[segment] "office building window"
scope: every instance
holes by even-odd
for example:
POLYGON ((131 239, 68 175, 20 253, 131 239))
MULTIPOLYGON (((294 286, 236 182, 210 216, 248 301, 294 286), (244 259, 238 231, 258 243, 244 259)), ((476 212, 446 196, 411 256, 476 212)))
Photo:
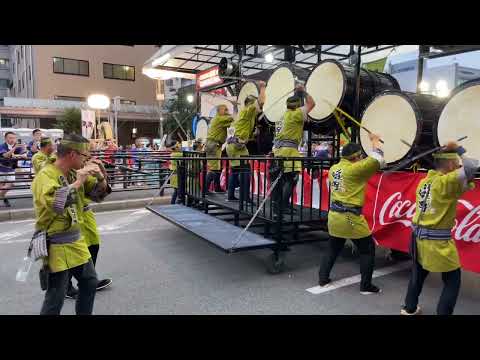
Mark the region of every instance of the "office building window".
POLYGON ((21 81, 19 78, 18 83, 18 90, 20 93, 21 89, 21 81))
POLYGON ((21 57, 23 60, 24 56, 24 47, 22 44, 21 49, 21 57))
POLYGON ((4 58, 0 58, 0 68, 8 68, 9 62, 9 60, 4 58))
POLYGON ((9 80, 7 79, 0 79, 0 88, 8 88, 9 86, 9 80))
POLYGON ((30 82, 31 80, 31 67, 29 64, 28 69, 28 76, 30 82))
POLYGON ((25 72, 22 76, 21 81, 22 79, 22 91, 25 87, 25 72))
POLYGON ((111 79, 127 80, 131 81, 135 81, 135 67, 127 65, 111 64, 107 63, 103 63, 103 70, 104 78, 111 79))
POLYGON ((85 76, 89 76, 89 61, 70 59, 57 57, 53 57, 53 73, 63 74, 85 76))
POLYGON ((165 81, 166 86, 170 87, 173 86, 173 79, 169 79, 165 81))
POLYGON ((13 72, 12 70, 13 74, 15 74, 16 68, 15 63, 13 63, 13 69, 12 67, 13 72))
POLYGON ((84 97, 66 96, 62 96, 56 95, 55 94, 54 99, 57 100, 72 101, 85 102, 86 100, 86 98, 84 97))
POLYGON ((16 53, 17 57, 17 64, 20 65, 20 58, 18 50, 16 53))

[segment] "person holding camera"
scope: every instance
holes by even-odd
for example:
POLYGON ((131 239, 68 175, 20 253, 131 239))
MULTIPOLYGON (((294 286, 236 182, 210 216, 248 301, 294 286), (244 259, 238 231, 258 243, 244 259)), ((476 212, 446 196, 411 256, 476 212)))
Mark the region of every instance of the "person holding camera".
POLYGON ((24 145, 21 144, 20 140, 17 141, 17 135, 13 132, 7 132, 5 135, 5 142, 0 147, 0 199, 2 199, 6 207, 10 207, 11 205, 9 201, 6 197, 7 192, 12 188, 15 180, 15 170, 18 160, 23 160, 27 159, 27 152, 24 145))

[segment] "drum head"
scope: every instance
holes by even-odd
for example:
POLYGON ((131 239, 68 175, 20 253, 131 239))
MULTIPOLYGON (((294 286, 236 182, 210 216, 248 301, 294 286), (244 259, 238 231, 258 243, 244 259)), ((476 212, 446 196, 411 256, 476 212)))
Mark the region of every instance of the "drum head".
MULTIPOLYGON (((371 131, 379 135, 384 142, 382 145, 385 161, 390 164, 400 161, 410 152, 411 148, 400 141, 403 140, 410 144, 414 144, 417 138, 418 122, 417 115, 414 105, 410 99, 400 93, 386 93, 378 96, 369 104, 364 113, 362 119, 362 124, 371 131)), ((366 130, 361 129, 360 134, 360 142, 364 151, 368 154, 373 150, 366 130)))
POLYGON ((246 98, 250 95, 252 95, 258 98, 259 94, 259 91, 257 85, 253 82, 248 82, 244 83, 240 90, 237 100, 238 112, 240 112, 244 107, 244 102, 246 98))
POLYGON ((465 147, 468 151, 467 156, 480 160, 480 144, 478 141, 480 134, 480 81, 474 81, 462 85, 454 91, 451 98, 444 108, 440 116, 437 129, 437 137, 439 145, 443 145, 450 141, 455 141, 461 137, 468 136, 468 138, 462 141, 461 145, 465 147))
POLYGON ((208 134, 208 124, 206 120, 202 118, 197 121, 195 137, 198 141, 199 140, 203 142, 207 140, 206 139, 208 134))
POLYGON ((288 67, 282 66, 275 70, 268 81, 265 91, 266 100, 263 108, 266 118, 271 122, 279 122, 287 110, 286 104, 286 100, 294 94, 295 81, 293 72, 288 67))
POLYGON ((318 65, 311 73, 306 83, 306 91, 311 95, 315 102, 315 106, 309 114, 312 119, 319 121, 324 120, 331 116, 333 112, 333 106, 339 106, 343 100, 345 89, 345 76, 341 64, 332 60, 325 60, 318 65))

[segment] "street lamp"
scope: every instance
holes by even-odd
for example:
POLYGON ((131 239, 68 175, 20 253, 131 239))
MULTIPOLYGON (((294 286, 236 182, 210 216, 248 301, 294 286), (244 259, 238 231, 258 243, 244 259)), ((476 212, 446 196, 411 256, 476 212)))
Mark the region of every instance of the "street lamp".
POLYGON ((190 95, 187 95, 186 99, 189 103, 193 103, 194 99, 194 96, 192 94, 188 94, 190 95))
POLYGON ((430 89, 430 84, 426 81, 421 81, 419 85, 420 91, 423 93, 428 93, 430 89))
POLYGON ((443 98, 448 97, 450 93, 447 82, 444 80, 439 80, 436 84, 437 96, 443 98))
MULTIPOLYGON (((96 111, 98 114, 99 120, 100 118, 100 110, 105 110, 109 108, 110 104, 110 100, 108 96, 101 94, 93 94, 89 96, 88 95, 87 102, 88 106, 96 111)), ((95 117, 95 121, 94 132, 95 140, 97 140, 97 121, 95 117)))

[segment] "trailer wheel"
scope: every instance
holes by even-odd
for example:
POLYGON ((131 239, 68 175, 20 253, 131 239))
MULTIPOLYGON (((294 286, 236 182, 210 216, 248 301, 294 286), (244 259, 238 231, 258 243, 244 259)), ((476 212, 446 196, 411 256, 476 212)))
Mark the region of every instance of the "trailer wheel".
POLYGON ((284 271, 285 267, 285 256, 284 252, 275 252, 277 253, 272 253, 268 258, 267 269, 268 273, 272 274, 278 274, 284 271))

